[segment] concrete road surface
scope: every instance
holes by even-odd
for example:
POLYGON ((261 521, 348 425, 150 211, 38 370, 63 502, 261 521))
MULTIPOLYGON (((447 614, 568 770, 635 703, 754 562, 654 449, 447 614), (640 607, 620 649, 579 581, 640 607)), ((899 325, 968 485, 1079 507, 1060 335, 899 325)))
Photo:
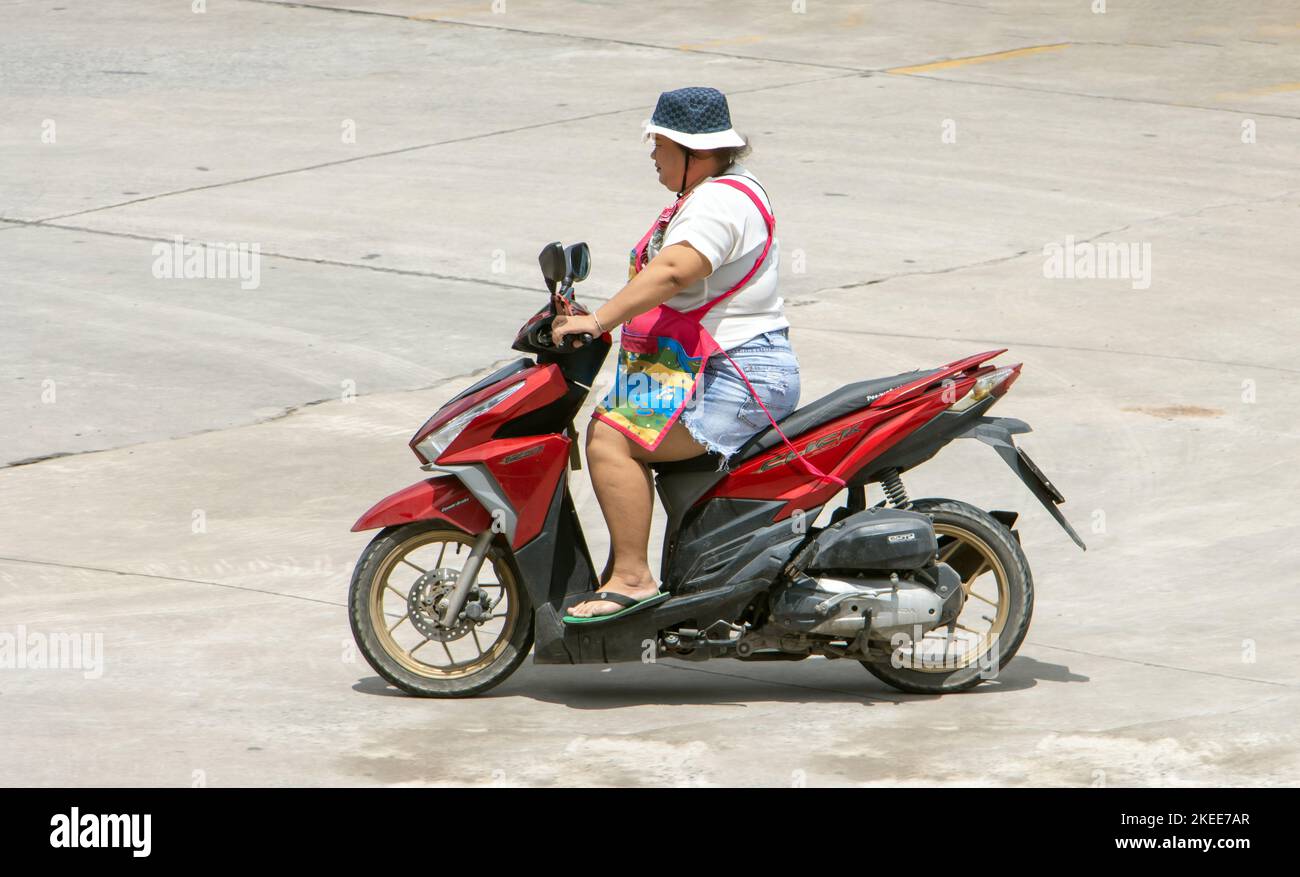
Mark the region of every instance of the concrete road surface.
MULTIPOLYGON (((1300 558, 1300 25, 1289 3, 1194 0, 1176 5, 1075 0, 669 3, 372 0, 9 2, 0 3, 0 702, 2 785, 1293 785, 1300 781, 1300 642, 1295 638, 1300 558), (1024 375, 996 411, 1036 426, 1021 442, 1059 486, 1089 550, 1080 552, 985 446, 959 442, 907 477, 910 493, 1016 510, 1038 591, 1034 624, 1017 658, 994 680, 962 696, 903 696, 846 661, 533 667, 477 700, 421 701, 388 688, 355 652, 343 606, 352 565, 369 538, 348 528, 373 501, 421 477, 405 441, 431 410, 504 359, 515 328, 543 302, 535 254, 547 241, 590 241, 595 268, 579 295, 603 300, 621 288, 627 249, 671 196, 658 186, 639 130, 662 89, 709 84, 725 91, 780 220, 781 275, 807 402, 840 385, 1006 346, 1024 375), (228 276, 185 277, 168 254, 187 243, 243 246, 228 276), (22 649, 68 636, 85 647, 78 660, 39 669, 22 649), (1100 278, 1053 268, 1054 252, 1102 255, 1100 278)), ((604 527, 584 470, 572 482, 594 552, 604 556, 604 527)))

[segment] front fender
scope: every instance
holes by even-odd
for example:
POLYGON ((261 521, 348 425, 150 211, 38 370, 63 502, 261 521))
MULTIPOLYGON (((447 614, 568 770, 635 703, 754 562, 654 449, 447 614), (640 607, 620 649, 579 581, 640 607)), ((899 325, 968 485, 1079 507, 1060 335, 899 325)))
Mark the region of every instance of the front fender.
POLYGON ((482 505, 455 476, 445 475, 418 482, 392 494, 375 504, 352 525, 351 532, 357 532, 425 520, 442 519, 469 534, 477 534, 489 529, 492 523, 491 517, 482 505))

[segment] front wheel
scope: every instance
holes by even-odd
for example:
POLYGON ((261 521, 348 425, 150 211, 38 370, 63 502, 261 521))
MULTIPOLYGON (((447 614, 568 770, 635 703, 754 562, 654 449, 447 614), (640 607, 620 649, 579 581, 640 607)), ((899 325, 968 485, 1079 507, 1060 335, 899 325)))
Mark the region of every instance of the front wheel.
POLYGON ((466 599, 465 610, 450 628, 441 623, 440 603, 453 591, 473 548, 475 537, 440 522, 427 521, 382 530, 364 551, 355 569, 349 593, 349 613, 354 640, 372 668, 387 681, 409 693, 427 697, 465 697, 479 694, 507 679, 529 653, 533 640, 532 607, 506 548, 492 541, 473 588, 466 599))
POLYGON ((982 509, 963 502, 945 499, 923 499, 912 502, 908 509, 931 516, 938 541, 938 562, 949 564, 960 575, 966 602, 956 619, 925 634, 920 640, 872 643, 873 659, 861 662, 868 671, 886 683, 907 693, 938 694, 967 690, 992 677, 1013 658, 1028 632, 1033 606, 1033 583, 1028 563, 1019 544, 1006 527, 982 509))

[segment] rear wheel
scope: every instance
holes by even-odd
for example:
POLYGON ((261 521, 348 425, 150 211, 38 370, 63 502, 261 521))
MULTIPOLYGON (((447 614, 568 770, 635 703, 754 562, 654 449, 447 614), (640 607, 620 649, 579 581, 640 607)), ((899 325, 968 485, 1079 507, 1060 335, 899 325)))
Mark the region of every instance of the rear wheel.
POLYGON ((871 643, 880 656, 861 662, 875 677, 905 692, 923 694, 949 693, 971 688, 994 675, 1012 659, 1027 634, 1033 607, 1033 583, 1028 563, 1012 532, 985 511, 963 502, 945 499, 923 499, 912 502, 908 509, 931 516, 938 539, 938 561, 952 566, 961 577, 966 602, 957 618, 913 642, 871 643))
POLYGON ((480 694, 507 678, 529 653, 533 640, 532 607, 506 548, 493 541, 465 604, 466 611, 450 628, 441 623, 440 604, 453 590, 474 546, 475 537, 440 522, 419 522, 381 531, 364 551, 355 569, 349 594, 349 612, 354 639, 372 668, 390 683, 414 695, 430 697, 462 697, 480 694))

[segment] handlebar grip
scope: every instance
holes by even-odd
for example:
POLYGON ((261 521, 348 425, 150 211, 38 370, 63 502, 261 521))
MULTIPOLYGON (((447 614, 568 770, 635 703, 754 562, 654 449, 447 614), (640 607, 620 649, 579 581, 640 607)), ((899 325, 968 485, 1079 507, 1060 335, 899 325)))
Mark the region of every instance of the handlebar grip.
POLYGON ((574 342, 580 342, 585 347, 593 342, 594 336, 588 332, 580 335, 566 335, 559 344, 555 343, 554 337, 549 328, 535 330, 534 337, 536 343, 543 347, 548 347, 558 351, 572 351, 576 349, 574 342))
POLYGON ((576 350, 579 346, 578 342, 584 347, 592 343, 593 337, 590 333, 583 333, 579 335, 566 335, 561 344, 557 346, 557 349, 568 351, 576 350))

